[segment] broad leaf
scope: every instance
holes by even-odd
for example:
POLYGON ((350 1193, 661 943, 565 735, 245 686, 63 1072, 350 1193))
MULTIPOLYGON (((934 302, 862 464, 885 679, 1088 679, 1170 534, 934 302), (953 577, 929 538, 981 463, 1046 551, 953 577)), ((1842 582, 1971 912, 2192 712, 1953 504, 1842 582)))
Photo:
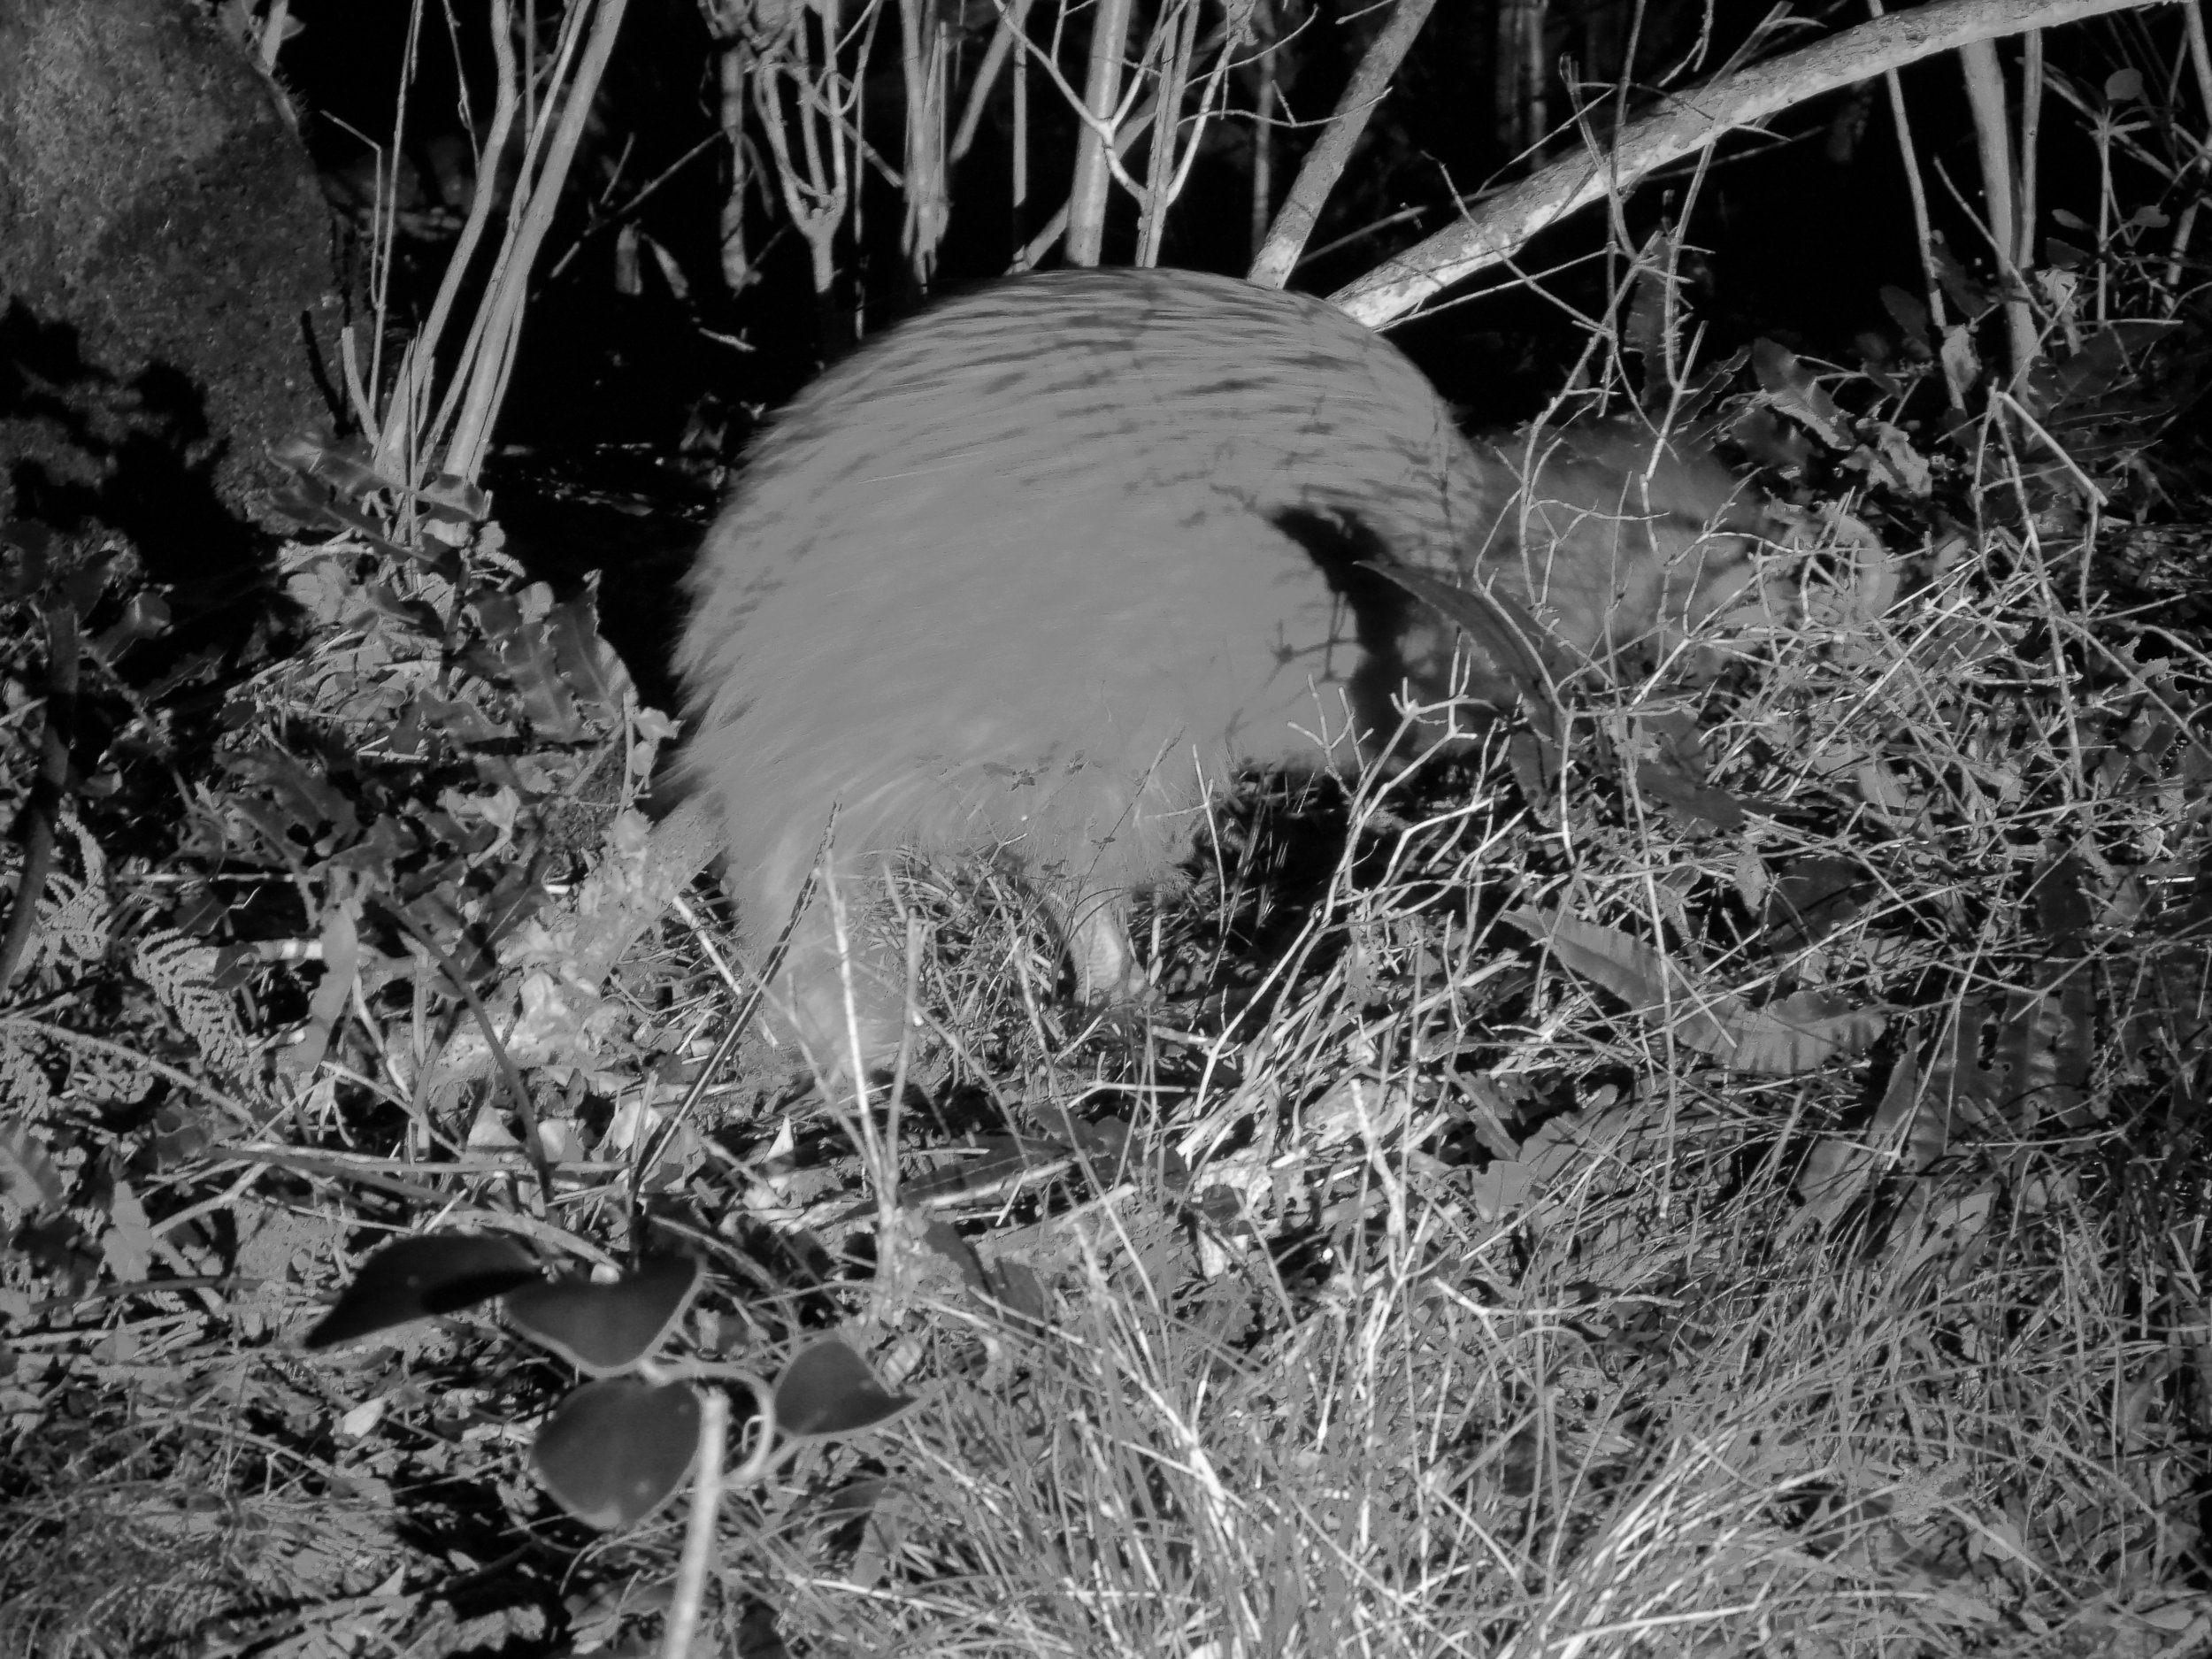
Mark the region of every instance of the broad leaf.
POLYGON ((434 1233, 396 1240, 373 1252, 339 1301, 304 1339, 308 1349, 322 1349, 423 1317, 457 1311, 502 1294, 540 1275, 535 1262, 518 1244, 502 1235, 434 1233))
POLYGON ((544 1425, 534 1447, 533 1459, 549 1492, 565 1510, 587 1525, 607 1531, 634 1525, 656 1511, 681 1487, 697 1455, 701 1407, 696 1391, 682 1381, 653 1386, 635 1378, 612 1378, 587 1383, 574 1391, 544 1425))
POLYGON ((889 1421, 915 1403, 913 1397, 892 1394, 878 1382, 864 1360, 842 1340, 833 1337, 818 1340, 795 1356, 776 1383, 774 1395, 778 1429, 793 1438, 829 1437, 857 1432, 889 1421))
POLYGON ((695 1257, 672 1254, 644 1257, 636 1271, 608 1285, 575 1278, 531 1286, 508 1296, 504 1305, 510 1323, 524 1336, 566 1359, 589 1376, 604 1377, 626 1371, 653 1353, 687 1307, 703 1279, 703 1268, 695 1257))

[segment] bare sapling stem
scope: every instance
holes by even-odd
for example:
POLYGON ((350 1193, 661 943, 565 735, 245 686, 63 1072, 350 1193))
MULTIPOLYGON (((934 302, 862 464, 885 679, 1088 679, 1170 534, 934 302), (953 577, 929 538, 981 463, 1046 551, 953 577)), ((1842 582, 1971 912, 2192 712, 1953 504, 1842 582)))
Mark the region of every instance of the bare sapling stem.
POLYGON ((1343 93, 1325 132, 1309 151, 1298 175, 1249 271, 1247 279, 1262 287, 1283 288, 1302 255, 1330 192, 1334 188, 1359 139, 1432 10, 1435 0, 1399 0, 1390 18, 1369 48, 1343 93))
POLYGON ((1119 99, 1125 43, 1131 19, 1133 0, 1099 0, 1092 18, 1092 35, 1083 105, 1087 119, 1079 139, 1071 188, 1065 254, 1071 265, 1095 266, 1101 256, 1110 173, 1110 150, 1114 142, 1114 114, 1119 99))

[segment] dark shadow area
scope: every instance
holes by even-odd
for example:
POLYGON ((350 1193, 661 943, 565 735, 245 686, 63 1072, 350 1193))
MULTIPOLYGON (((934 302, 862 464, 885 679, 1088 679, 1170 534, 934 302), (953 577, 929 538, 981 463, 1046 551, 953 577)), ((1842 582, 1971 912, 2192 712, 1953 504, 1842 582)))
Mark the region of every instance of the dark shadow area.
POLYGON ((186 609, 203 612, 223 606, 260 582, 273 542, 225 508, 213 482, 227 446, 210 440, 204 389, 180 370, 156 360, 123 373, 86 358, 74 325, 43 319, 19 300, 0 315, 0 438, 13 516, 40 522, 66 536, 108 529, 130 540, 152 580, 173 587, 186 609))

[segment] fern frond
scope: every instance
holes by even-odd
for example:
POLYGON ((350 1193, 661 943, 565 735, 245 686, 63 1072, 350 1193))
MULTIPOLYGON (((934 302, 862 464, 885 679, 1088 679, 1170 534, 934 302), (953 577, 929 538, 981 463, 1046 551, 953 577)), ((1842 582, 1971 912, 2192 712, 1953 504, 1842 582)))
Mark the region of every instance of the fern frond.
POLYGON ((231 999, 211 982, 217 951, 173 930, 162 929, 139 941, 133 955, 133 970, 180 1025, 209 1063, 227 1076, 241 1077, 251 1071, 252 1050, 231 999))

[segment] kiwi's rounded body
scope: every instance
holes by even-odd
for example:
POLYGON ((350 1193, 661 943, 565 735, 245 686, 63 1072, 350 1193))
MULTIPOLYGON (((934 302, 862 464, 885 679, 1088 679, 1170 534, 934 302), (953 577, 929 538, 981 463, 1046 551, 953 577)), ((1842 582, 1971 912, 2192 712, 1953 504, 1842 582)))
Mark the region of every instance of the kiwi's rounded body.
MULTIPOLYGON (((679 664, 690 695, 689 771, 723 812, 733 884, 757 938, 778 925, 806 877, 833 803, 840 805, 834 867, 856 892, 900 849, 1010 859, 1056 908, 1086 989, 1107 993, 1129 969, 1122 902, 1181 856, 1208 794, 1247 764, 1348 764, 1361 752, 1346 731, 1389 737, 1401 687, 1440 694, 1452 664, 1449 633, 1357 563, 1382 554, 1433 575, 1509 588, 1578 650, 1644 632, 1712 586, 1709 559, 1682 560, 1731 496, 1724 472, 1613 427, 1552 451, 1526 491, 1513 458, 1469 443, 1431 386, 1395 348, 1318 301, 1187 272, 1083 271, 1014 280, 939 305, 841 363, 797 399, 761 440, 697 560, 679 664)), ((793 942, 785 1009, 826 1064, 849 1057, 836 948, 820 903, 793 942)), ((863 1058, 879 1060, 898 1029, 887 963, 858 960, 863 1058)))

